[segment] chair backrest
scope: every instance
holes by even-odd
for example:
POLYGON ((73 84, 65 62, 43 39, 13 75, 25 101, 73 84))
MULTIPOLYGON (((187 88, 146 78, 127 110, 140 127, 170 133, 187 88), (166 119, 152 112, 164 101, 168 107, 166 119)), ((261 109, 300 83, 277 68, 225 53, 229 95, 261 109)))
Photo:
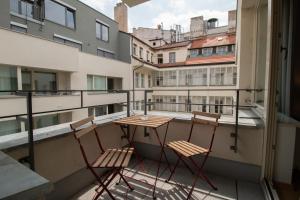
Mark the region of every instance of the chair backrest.
POLYGON ((84 147, 81 142, 82 137, 85 136, 90 133, 94 133, 101 152, 102 154, 104 151, 104 150, 100 141, 100 139, 96 127, 97 129, 97 125, 93 123, 94 117, 95 116, 91 116, 87 118, 86 118, 74 123, 70 124, 71 129, 73 130, 75 139, 77 140, 80 146, 80 149, 82 153, 84 159, 87 165, 89 166, 89 164, 86 153, 84 147), (82 127, 84 128, 81 128, 82 127))
POLYGON ((220 114, 207 113, 205 112, 194 111, 191 113, 195 116, 193 116, 191 122, 192 120, 190 132, 188 140, 188 142, 190 142, 195 124, 205 125, 207 126, 211 126, 212 128, 212 133, 211 141, 209 146, 209 150, 211 150, 215 134, 216 130, 216 129, 219 125, 218 119, 219 120, 221 116, 220 114))

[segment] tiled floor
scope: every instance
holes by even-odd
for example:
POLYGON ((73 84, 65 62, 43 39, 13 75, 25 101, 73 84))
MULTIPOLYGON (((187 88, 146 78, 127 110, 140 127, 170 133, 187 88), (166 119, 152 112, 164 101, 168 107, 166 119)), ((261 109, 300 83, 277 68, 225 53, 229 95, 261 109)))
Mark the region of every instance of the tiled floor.
MULTIPOLYGON (((212 190, 203 180, 199 180, 196 186, 191 199, 198 200, 227 200, 231 199, 248 200, 262 200, 264 199, 262 191, 258 184, 236 180, 218 176, 211 174, 207 174, 213 183, 218 187, 217 191, 212 190)), ((143 199, 148 200, 152 199, 152 188, 148 183, 154 183, 157 166, 156 162, 145 159, 144 164, 145 168, 143 172, 137 165, 133 164, 129 168, 124 171, 124 174, 130 178, 127 178, 128 182, 134 187, 134 191, 129 191, 124 182, 122 182, 118 185, 116 185, 117 177, 114 183, 110 184, 110 190, 116 199, 121 199, 119 200, 128 199, 132 200, 143 199), (131 179, 132 178, 141 180, 142 182, 131 179)), ((187 191, 186 187, 190 188, 193 179, 193 175, 189 171, 184 168, 177 168, 175 175, 169 183, 165 183, 165 179, 169 176, 170 173, 166 165, 163 165, 159 180, 157 184, 156 195, 157 199, 176 200, 182 200, 187 198, 187 191)), ((92 199, 95 193, 96 185, 92 185, 81 192, 74 197, 73 200, 83 200, 92 199)), ((98 200, 110 200, 109 196, 105 193, 98 200)))

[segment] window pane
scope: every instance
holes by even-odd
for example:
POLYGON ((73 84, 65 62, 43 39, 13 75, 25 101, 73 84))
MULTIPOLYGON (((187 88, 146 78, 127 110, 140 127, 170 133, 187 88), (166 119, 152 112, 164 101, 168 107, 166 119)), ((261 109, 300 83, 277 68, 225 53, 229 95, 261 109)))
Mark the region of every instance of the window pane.
POLYGON ((47 19, 60 24, 62 25, 66 25, 66 18, 65 16, 66 8, 63 6, 50 0, 45 0, 45 15, 46 19, 47 19))
POLYGON ((0 121, 0 136, 2 136, 10 134, 22 132, 21 131, 20 123, 16 120, 10 120, 8 121, 0 121))
MULTIPOLYGON (((12 67, 0 66, 0 90, 17 90, 17 75, 16 68, 12 67)), ((0 95, 3 94, 5 93, 0 93, 0 95)))
POLYGON ((109 40, 109 28, 107 26, 103 25, 102 26, 102 40, 107 41, 109 40))
POLYGON ((94 76, 94 89, 97 90, 106 90, 106 78, 104 77, 98 76, 94 76))
POLYGON ((97 117, 98 116, 102 116, 107 114, 107 111, 106 106, 97 106, 99 107, 95 107, 95 116, 97 117))
POLYGON ((26 33, 27 31, 27 29, 25 28, 13 25, 11 25, 11 30, 18 31, 16 32, 26 33))
POLYGON ((35 89, 38 90, 56 90, 56 75, 57 74, 53 73, 36 72, 34 73, 35 81, 35 89))
POLYGON ((58 114, 53 114, 55 115, 48 115, 35 117, 34 120, 36 122, 35 127, 36 129, 46 127, 55 125, 59 124, 59 118, 58 114))
POLYGON ((82 45, 71 41, 65 40, 65 44, 67 44, 73 47, 78 48, 81 52, 82 48, 82 45))
POLYGON ((16 13, 19 13, 18 6, 18 1, 20 0, 10 0, 10 10, 16 13))
POLYGON ((98 23, 96 23, 96 38, 101 39, 101 25, 98 23))
POLYGON ((74 29, 75 27, 75 15, 74 11, 68 10, 67 11, 67 26, 70 28, 74 29))
POLYGON ((89 90, 93 90, 93 76, 89 75, 87 77, 87 89, 89 90))
POLYGON ((32 88, 31 72, 23 71, 22 72, 22 90, 31 90, 32 88))

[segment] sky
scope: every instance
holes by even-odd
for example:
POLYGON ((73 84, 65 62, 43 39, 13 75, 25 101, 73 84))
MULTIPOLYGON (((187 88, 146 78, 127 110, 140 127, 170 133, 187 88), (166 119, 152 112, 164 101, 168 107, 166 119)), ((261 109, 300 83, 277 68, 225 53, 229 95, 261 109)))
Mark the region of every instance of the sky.
MULTIPOLYGON (((128 18, 129 32, 132 32, 132 28, 144 27, 155 28, 159 24, 163 23, 163 29, 170 29, 172 25, 178 24, 182 26, 184 32, 189 31, 190 22, 190 18, 202 15, 204 16, 204 19, 215 18, 219 18, 219 26, 227 25, 227 20, 228 16, 227 12, 230 10, 236 9, 236 0, 150 0, 150 1, 132 8, 128 8, 129 20, 128 18)), ((121 0, 80 0, 106 15, 113 18, 113 9, 117 2, 121 0)))

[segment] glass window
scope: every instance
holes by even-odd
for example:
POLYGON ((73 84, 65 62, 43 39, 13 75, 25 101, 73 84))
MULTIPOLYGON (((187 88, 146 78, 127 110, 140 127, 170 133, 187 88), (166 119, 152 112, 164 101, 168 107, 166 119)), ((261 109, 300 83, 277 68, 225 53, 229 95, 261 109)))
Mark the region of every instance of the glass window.
POLYGON ((92 116, 93 115, 97 117, 100 116, 107 115, 107 106, 105 105, 101 106, 100 106, 89 108, 88 107, 88 112, 89 116, 92 116))
POLYGON ((101 23, 97 22, 96 23, 96 38, 107 42, 108 40, 109 42, 109 27, 101 23))
POLYGON ((222 55, 229 53, 228 52, 228 46, 218 46, 216 49, 216 53, 222 55))
POLYGON ((49 115, 34 117, 35 126, 34 127, 35 129, 51 126, 59 124, 59 114, 52 114, 54 115, 49 115))
POLYGON ((35 85, 35 89, 38 90, 50 90, 54 91, 57 90, 56 74, 55 73, 39 72, 35 72, 34 75, 35 85))
POLYGON ((135 87, 138 88, 140 87, 140 82, 139 73, 135 73, 135 87))
POLYGON ((190 57, 197 57, 199 54, 199 50, 197 49, 193 49, 191 50, 190 51, 190 57))
POLYGON ((143 59, 143 49, 144 48, 140 47, 139 52, 140 58, 143 59))
POLYGON ((158 54, 157 57, 158 61, 157 59, 158 64, 163 64, 163 54, 158 54))
POLYGON ((19 0, 10 0, 10 10, 16 13, 19 13, 19 0))
POLYGON ((149 56, 150 52, 148 50, 146 53, 147 62, 150 62, 149 56))
POLYGON ((16 13, 22 15, 26 16, 30 18, 33 18, 33 2, 22 0, 10 0, 10 9, 11 11, 16 13))
POLYGON ((141 74, 141 88, 145 88, 145 78, 144 74, 141 74))
POLYGON ((175 63, 176 61, 176 53, 174 52, 170 52, 169 55, 169 63, 175 63))
POLYGON ((74 11, 70 10, 67 10, 67 18, 66 16, 67 20, 67 26, 70 28, 74 29, 75 27, 75 15, 74 11))
POLYGON ((148 75, 148 87, 151 88, 152 86, 152 80, 151 75, 148 75))
POLYGON ((66 44, 70 46, 74 47, 80 50, 81 52, 82 50, 82 44, 78 43, 68 40, 57 37, 54 36, 54 41, 61 43, 66 44))
POLYGON ((0 136, 1 136, 17 133, 21 132, 21 129, 20 122, 19 122, 16 120, 10 120, 6 121, 0 121, 0 136))
POLYGON ((14 25, 11 24, 11 30, 18 31, 16 32, 26 33, 27 31, 27 29, 26 28, 14 25))
POLYGON ((135 43, 133 46, 133 55, 135 55, 136 57, 137 53, 137 45, 135 43))
POLYGON ((88 90, 105 90, 107 89, 106 78, 107 77, 102 76, 92 75, 88 75, 87 78, 87 86, 88 90))
POLYGON ((110 52, 105 51, 100 49, 97 49, 97 55, 103 57, 111 58, 114 59, 115 58, 115 54, 110 52))
POLYGON ((31 72, 27 71, 22 71, 22 90, 30 90, 34 89, 32 87, 32 81, 31 74, 32 76, 31 72))
MULTIPOLYGON (((12 67, 2 66, 0 66, 0 91, 3 90, 17 90, 17 72, 16 68, 12 67)), ((3 95, 5 93, 0 93, 1 96, 1 94, 3 95)), ((7 94, 6 92, 5 94, 7 94)))
POLYGON ((57 23, 74 29, 75 27, 75 11, 72 10, 58 3, 51 0, 45 0, 45 18, 49 20, 57 23))
POLYGON ((213 51, 213 48, 203 48, 202 50, 202 54, 205 56, 209 56, 212 55, 213 51))

